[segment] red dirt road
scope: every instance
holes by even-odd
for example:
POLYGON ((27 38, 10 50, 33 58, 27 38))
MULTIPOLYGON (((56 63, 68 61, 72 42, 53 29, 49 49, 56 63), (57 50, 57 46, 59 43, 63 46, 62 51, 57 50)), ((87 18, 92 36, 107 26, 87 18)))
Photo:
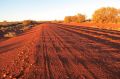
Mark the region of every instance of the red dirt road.
POLYGON ((25 33, 20 36, 12 38, 8 40, 0 42, 0 79, 120 79, 120 32, 118 31, 99 30, 99 29, 87 27, 78 26, 74 26, 58 24, 45 23, 37 26, 25 33))

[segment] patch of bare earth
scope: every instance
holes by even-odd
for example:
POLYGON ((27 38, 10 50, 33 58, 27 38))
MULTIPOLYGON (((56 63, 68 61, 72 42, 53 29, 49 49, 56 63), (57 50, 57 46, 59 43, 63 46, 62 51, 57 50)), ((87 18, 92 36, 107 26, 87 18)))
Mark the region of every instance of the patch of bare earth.
POLYGON ((120 32, 116 31, 101 30, 99 29, 89 27, 74 26, 74 27, 70 25, 60 24, 45 23, 37 26, 20 36, 9 39, 5 41, 0 42, 0 79, 120 79, 120 48, 119 50, 120 44, 120 35, 119 37, 120 32))

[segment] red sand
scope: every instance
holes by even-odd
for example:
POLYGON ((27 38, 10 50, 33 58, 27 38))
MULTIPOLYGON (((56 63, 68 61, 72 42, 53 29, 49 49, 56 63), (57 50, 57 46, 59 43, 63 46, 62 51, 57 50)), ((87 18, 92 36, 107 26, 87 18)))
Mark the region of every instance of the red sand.
POLYGON ((84 26, 98 28, 102 29, 115 30, 119 30, 120 32, 120 24, 113 24, 109 23, 109 24, 95 23, 89 22, 80 23, 76 23, 72 22, 74 23, 62 23, 64 24, 71 25, 84 26))
POLYGON ((68 25, 56 24, 45 23, 39 25, 35 27, 31 30, 27 32, 20 36, 16 37, 0 42, 0 79, 14 79, 12 78, 21 79, 120 79, 120 36, 120 32, 116 31, 101 30, 99 29, 76 26, 72 27, 68 25))

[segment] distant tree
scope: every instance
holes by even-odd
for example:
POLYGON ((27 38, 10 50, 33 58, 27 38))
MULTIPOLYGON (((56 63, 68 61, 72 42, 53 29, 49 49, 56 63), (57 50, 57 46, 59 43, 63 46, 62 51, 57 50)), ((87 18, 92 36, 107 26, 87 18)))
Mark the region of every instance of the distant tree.
POLYGON ((76 14, 78 15, 71 16, 67 16, 64 18, 64 22, 68 22, 67 23, 71 22, 75 22, 80 23, 85 21, 85 15, 81 14, 76 14))
POLYGON ((78 18, 77 16, 71 16, 71 22, 77 22, 78 18))
POLYGON ((72 16, 67 16, 64 18, 64 22, 68 23, 72 22, 71 17, 72 16))
POLYGON ((120 15, 117 19, 117 23, 120 23, 120 15))
POLYGON ((93 22, 100 23, 116 23, 118 19, 119 14, 120 16, 118 9, 111 7, 105 7, 101 8, 95 11, 93 15, 93 19, 92 17, 93 22))
POLYGON ((7 23, 7 21, 5 20, 2 22, 7 23))
POLYGON ((32 21, 30 20, 25 20, 21 23, 25 26, 32 24, 32 21))
POLYGON ((77 18, 76 22, 79 23, 84 22, 86 18, 85 15, 81 14, 77 14, 76 16, 77 18))
POLYGON ((118 12, 117 23, 120 23, 120 9, 118 9, 118 12))

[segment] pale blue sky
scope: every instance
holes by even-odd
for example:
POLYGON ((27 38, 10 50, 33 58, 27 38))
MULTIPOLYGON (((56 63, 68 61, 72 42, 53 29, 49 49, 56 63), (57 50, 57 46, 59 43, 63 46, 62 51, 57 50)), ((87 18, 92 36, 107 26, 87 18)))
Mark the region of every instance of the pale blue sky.
POLYGON ((74 15, 78 13, 82 13, 86 15, 88 19, 89 18, 91 17, 93 12, 97 9, 101 7, 106 7, 110 6, 111 7, 120 8, 120 0, 0 0, 0 21, 6 20, 10 21, 14 21, 16 20, 18 21, 27 19, 38 20, 60 20, 64 19, 64 16, 70 15, 74 15))

